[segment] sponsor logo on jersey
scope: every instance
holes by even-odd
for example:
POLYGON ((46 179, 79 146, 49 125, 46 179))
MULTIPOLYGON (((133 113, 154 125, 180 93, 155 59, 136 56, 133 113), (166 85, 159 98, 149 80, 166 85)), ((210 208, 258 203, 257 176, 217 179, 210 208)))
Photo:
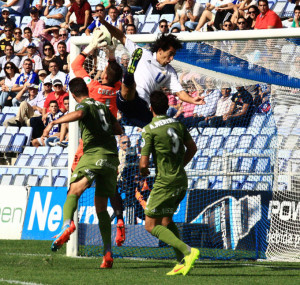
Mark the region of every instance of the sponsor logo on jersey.
POLYGON ((100 166, 100 167, 104 166, 112 169, 115 170, 117 169, 117 167, 108 162, 106 159, 99 159, 95 164, 96 166, 100 166))
POLYGON ((92 79, 89 77, 85 77, 83 78, 86 84, 89 85, 87 84, 91 83, 92 79))

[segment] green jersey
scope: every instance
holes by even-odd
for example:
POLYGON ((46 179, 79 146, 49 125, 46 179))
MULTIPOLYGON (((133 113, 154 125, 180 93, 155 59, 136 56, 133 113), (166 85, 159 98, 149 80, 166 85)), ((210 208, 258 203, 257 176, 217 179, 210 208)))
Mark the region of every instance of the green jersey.
POLYGON ((154 162, 156 166, 156 175, 155 182, 156 186, 168 187, 181 186, 187 186, 187 177, 184 169, 183 162, 185 151, 184 142, 192 140, 191 136, 184 125, 175 119, 164 116, 157 116, 152 119, 151 123, 144 127, 142 134, 142 148, 141 155, 149 156, 152 152, 154 162))
POLYGON ((87 98, 77 105, 75 109, 76 111, 81 110, 84 112, 84 116, 79 122, 79 126, 81 130, 81 135, 83 142, 83 149, 84 153, 97 152, 103 154, 112 154, 116 155, 118 154, 116 141, 113 133, 112 126, 116 121, 115 117, 111 113, 107 106, 102 103, 91 98, 87 98))

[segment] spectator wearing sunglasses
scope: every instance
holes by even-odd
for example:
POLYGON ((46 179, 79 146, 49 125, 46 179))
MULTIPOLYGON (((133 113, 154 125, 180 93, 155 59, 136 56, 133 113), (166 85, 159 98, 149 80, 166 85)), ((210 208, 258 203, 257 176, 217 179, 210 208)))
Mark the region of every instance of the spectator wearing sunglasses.
POLYGON ((47 28, 54 26, 59 26, 64 22, 67 12, 68 12, 67 7, 64 6, 65 1, 63 0, 54 0, 54 5, 51 5, 51 1, 47 1, 47 4, 44 13, 44 15, 47 19, 45 23, 47 28))
POLYGON ((17 66, 19 66, 20 60, 18 56, 14 55, 13 45, 8 45, 6 46, 4 51, 5 55, 1 57, 0 58, 0 68, 1 74, 0 72, 0 77, 5 77, 4 68, 5 64, 8 62, 12 62, 17 66))
POLYGON ((169 29, 167 20, 163 19, 161 21, 160 19, 159 26, 159 32, 163 34, 169 33, 169 29))
POLYGON ((251 28, 249 29, 254 29, 256 22, 257 16, 258 16, 260 12, 257 6, 255 5, 251 5, 248 10, 247 14, 248 14, 247 20, 248 22, 248 26, 251 28))
POLYGON ((101 26, 100 20, 99 22, 99 17, 105 18, 106 14, 104 5, 100 4, 97 5, 96 6, 96 16, 93 21, 88 27, 85 32, 85 34, 89 36, 93 31, 96 27, 97 28, 101 26))
POLYGON ((134 20, 133 16, 131 12, 131 8, 127 5, 125 5, 122 12, 123 12, 119 17, 119 29, 123 31, 124 32, 126 31, 126 27, 130 24, 134 24, 134 20))
POLYGON ((8 45, 12 45, 14 40, 13 35, 13 27, 10 25, 5 25, 4 32, 5 33, 5 37, 4 38, 0 40, 0 56, 3 56, 4 54, 5 46, 8 45))

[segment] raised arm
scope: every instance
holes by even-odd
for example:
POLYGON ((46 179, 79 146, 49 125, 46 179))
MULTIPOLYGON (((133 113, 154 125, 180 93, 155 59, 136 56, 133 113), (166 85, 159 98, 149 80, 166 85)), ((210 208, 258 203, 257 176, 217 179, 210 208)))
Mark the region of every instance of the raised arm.
POLYGON ((126 41, 126 37, 125 35, 121 30, 116 27, 113 26, 107 22, 103 19, 100 19, 100 21, 107 29, 110 33, 112 37, 114 37, 118 40, 119 40, 124 46, 126 41))

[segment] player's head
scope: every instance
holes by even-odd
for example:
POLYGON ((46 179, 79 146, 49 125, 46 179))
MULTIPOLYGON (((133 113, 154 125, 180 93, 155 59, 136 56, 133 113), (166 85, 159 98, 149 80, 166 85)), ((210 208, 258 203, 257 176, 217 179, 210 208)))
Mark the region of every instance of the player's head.
POLYGON ((122 74, 122 69, 120 65, 115 61, 112 61, 106 66, 101 75, 102 83, 105 84, 113 85, 117 82, 121 80, 122 74))
POLYGON ((164 92, 160 91, 153 91, 150 95, 150 99, 151 111, 155 113, 155 115, 165 115, 169 107, 168 103, 168 99, 164 92))
POLYGON ((173 59, 175 55, 177 50, 182 48, 182 45, 175 35, 169 34, 162 34, 155 42, 152 47, 151 50, 152 52, 156 52, 156 58, 159 63, 163 66, 164 66, 170 63, 173 59))
POLYGON ((76 101, 80 100, 83 97, 89 97, 89 93, 88 88, 83 78, 77 77, 70 80, 69 85, 69 89, 72 95, 76 101))
POLYGON ((52 114, 56 114, 58 111, 58 104, 56 100, 52 100, 51 102, 50 100, 49 109, 52 114))

